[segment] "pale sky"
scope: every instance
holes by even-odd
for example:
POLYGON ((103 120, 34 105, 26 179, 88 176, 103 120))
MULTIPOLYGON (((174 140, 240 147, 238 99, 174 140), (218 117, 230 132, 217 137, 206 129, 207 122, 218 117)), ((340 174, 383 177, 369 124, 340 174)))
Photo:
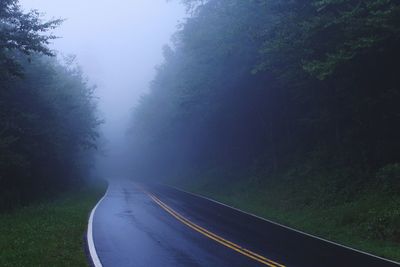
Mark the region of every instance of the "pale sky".
POLYGON ((91 83, 98 85, 97 94, 100 98, 100 111, 106 122, 103 128, 106 136, 112 144, 123 135, 130 115, 130 111, 140 95, 144 93, 153 77, 155 66, 162 62, 162 46, 168 43, 177 26, 185 16, 184 9, 179 0, 174 1, 158 0, 20 0, 21 5, 26 9, 37 9, 45 14, 45 18, 63 18, 67 19, 60 28, 55 31, 56 35, 63 38, 54 41, 51 47, 66 55, 74 54, 91 83))

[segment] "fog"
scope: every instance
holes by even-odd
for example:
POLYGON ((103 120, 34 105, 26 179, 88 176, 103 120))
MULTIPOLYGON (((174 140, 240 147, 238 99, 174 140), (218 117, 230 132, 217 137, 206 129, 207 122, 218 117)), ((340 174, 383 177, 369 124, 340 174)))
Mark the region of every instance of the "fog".
MULTIPOLYGON (((38 9, 46 19, 57 18, 65 19, 62 25, 53 32, 60 37, 51 44, 52 48, 58 52, 60 56, 76 55, 78 63, 82 68, 90 83, 97 86, 97 95, 99 99, 99 109, 101 116, 105 121, 102 127, 102 131, 108 144, 105 148, 107 156, 106 162, 113 166, 113 160, 120 152, 120 147, 124 147, 123 140, 131 113, 131 110, 141 95, 146 92, 155 73, 155 67, 162 62, 162 47, 170 41, 171 37, 184 17, 184 7, 177 1, 155 0, 65 0, 22 0, 21 4, 25 10, 38 9)), ((100 165, 104 165, 103 161, 100 165)))

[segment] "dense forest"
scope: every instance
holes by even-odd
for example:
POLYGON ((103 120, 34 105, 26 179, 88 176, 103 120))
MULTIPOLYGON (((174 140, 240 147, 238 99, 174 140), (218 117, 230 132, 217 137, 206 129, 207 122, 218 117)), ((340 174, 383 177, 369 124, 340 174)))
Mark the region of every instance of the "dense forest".
MULTIPOLYGON (((395 0, 300 0, 256 0, 225 0, 191 1, 186 2, 190 14, 173 37, 173 45, 164 47, 165 62, 157 68, 157 74, 152 83, 150 92, 142 97, 141 101, 133 113, 129 134, 131 151, 132 173, 136 178, 191 186, 195 184, 231 198, 240 206, 245 206, 240 200, 257 194, 249 208, 259 204, 261 208, 275 207, 281 211, 291 209, 286 218, 305 207, 313 206, 322 211, 313 218, 332 218, 326 222, 364 227, 359 236, 389 239, 398 242, 400 237, 397 202, 393 199, 381 199, 372 201, 352 210, 349 205, 362 195, 370 197, 379 191, 385 196, 395 196, 400 189, 400 80, 398 63, 400 59, 400 2, 395 0), (328 216, 323 211, 341 204, 347 212, 343 220, 337 211, 328 216)), ((348 234, 356 236, 354 228, 348 234)))
POLYGON ((0 5, 0 209, 6 209, 27 203, 39 198, 48 197, 74 186, 81 185, 88 174, 96 146, 97 128, 100 122, 96 114, 96 102, 94 96, 94 88, 88 84, 72 57, 57 61, 54 53, 48 46, 55 36, 50 32, 63 22, 61 20, 43 21, 38 11, 24 12, 16 0, 1 0, 0 5))
POLYGON ((129 133, 131 174, 136 179, 168 183, 194 191, 287 225, 354 247, 391 258, 398 258, 398 245, 400 241, 400 197, 400 78, 399 74, 400 50, 400 2, 395 0, 275 0, 220 0, 194 1, 186 0, 189 18, 183 22, 173 38, 173 45, 164 47, 164 63, 159 66, 150 89, 133 112, 129 133))
MULTIPOLYGON (((65 35, 72 32, 76 39, 70 42, 83 50, 74 48, 87 64, 86 68, 102 86, 98 93, 103 95, 101 104, 110 121, 102 130, 111 139, 108 156, 98 161, 96 175, 108 178, 111 184, 127 177, 145 182, 170 184, 189 191, 202 194, 243 210, 312 234, 385 257, 400 261, 400 0, 176 0, 186 7, 187 12, 168 45, 163 47, 163 62, 157 66, 149 89, 132 109, 126 138, 121 140, 118 127, 126 122, 119 105, 134 102, 138 88, 130 88, 129 95, 125 90, 147 78, 145 65, 158 57, 153 50, 155 30, 166 31, 168 27, 153 27, 158 21, 169 21, 170 17, 155 20, 161 13, 144 0, 128 7, 126 13, 116 8, 112 17, 108 15, 110 5, 87 4, 86 9, 73 8, 67 12, 77 23, 65 35), (93 11, 98 15, 97 22, 87 16, 93 11), (140 14, 139 20, 130 20, 133 14, 140 14), (139 13, 130 13, 136 6, 140 7, 139 13), (136 28, 141 21, 148 25, 136 28)), ((62 19, 45 20, 38 10, 25 11, 17 0, 0 0, 0 212, 3 231, 19 235, 23 240, 7 234, 2 243, 11 258, 22 258, 28 244, 34 246, 53 229, 55 254, 49 253, 49 258, 66 259, 59 256, 60 242, 70 250, 75 246, 83 254, 81 244, 87 213, 101 193, 101 189, 83 190, 92 172, 100 139, 99 128, 102 122, 97 109, 96 87, 90 84, 73 56, 66 57, 52 50, 56 29, 63 23, 62 19), (28 207, 20 213, 8 213, 33 202, 41 203, 31 209, 44 217, 8 232, 15 222, 25 220, 19 214, 32 218, 28 207), (67 235, 77 239, 68 244, 67 235)), ((137 193, 133 183, 122 183, 119 189, 127 202, 113 202, 111 213, 121 203, 133 203, 129 196, 137 193)), ((109 224, 116 218, 104 216, 109 224)), ((175 17, 182 10, 172 10, 175 17)))
POLYGON ((143 97, 140 104, 134 111, 130 133, 134 150, 139 152, 133 160, 136 170, 143 175, 168 177, 217 168, 240 170, 249 167, 259 169, 266 173, 275 173, 307 164, 309 169, 320 168, 334 171, 343 170, 344 177, 336 177, 341 183, 370 182, 376 171, 399 169, 400 153, 400 97, 398 68, 400 40, 400 2, 387 0, 353 1, 320 0, 300 1, 238 1, 211 0, 207 1, 185 1, 192 14, 174 36, 174 47, 164 47, 165 61, 158 69, 149 93, 143 97))

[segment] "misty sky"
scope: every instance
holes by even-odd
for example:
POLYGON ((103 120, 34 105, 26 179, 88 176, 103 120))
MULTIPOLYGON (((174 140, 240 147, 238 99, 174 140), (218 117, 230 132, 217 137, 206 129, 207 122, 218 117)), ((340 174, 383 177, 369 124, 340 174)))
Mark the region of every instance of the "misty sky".
POLYGON ((55 33, 62 38, 55 41, 52 47, 66 55, 73 54, 77 55, 78 62, 82 67, 90 82, 98 85, 97 94, 100 98, 100 110, 107 123, 103 126, 106 137, 112 142, 116 142, 125 132, 131 109, 140 95, 148 89, 148 85, 155 73, 153 68, 162 62, 162 46, 168 43, 178 24, 184 17, 184 9, 178 1, 154 0, 20 0, 22 6, 26 9, 37 9, 42 12, 46 13, 46 18, 63 18, 67 19, 55 33))

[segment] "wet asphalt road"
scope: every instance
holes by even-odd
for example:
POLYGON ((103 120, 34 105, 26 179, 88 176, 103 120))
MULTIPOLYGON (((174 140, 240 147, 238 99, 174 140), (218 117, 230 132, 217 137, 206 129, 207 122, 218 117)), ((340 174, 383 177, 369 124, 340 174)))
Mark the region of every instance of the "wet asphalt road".
POLYGON ((96 250, 101 263, 105 267, 145 267, 160 266, 164 267, 181 266, 233 266, 308 267, 334 267, 342 266, 379 267, 400 266, 400 265, 364 254, 314 238, 249 215, 219 204, 172 188, 158 185, 139 186, 132 183, 126 182, 111 184, 104 198, 96 209, 93 219, 93 237, 96 250), (163 207, 150 197, 148 193, 153 195, 165 206, 183 217, 189 222, 251 252, 244 255, 198 231, 173 216, 163 207), (251 257, 252 253, 264 256, 266 260, 258 261, 251 257))

